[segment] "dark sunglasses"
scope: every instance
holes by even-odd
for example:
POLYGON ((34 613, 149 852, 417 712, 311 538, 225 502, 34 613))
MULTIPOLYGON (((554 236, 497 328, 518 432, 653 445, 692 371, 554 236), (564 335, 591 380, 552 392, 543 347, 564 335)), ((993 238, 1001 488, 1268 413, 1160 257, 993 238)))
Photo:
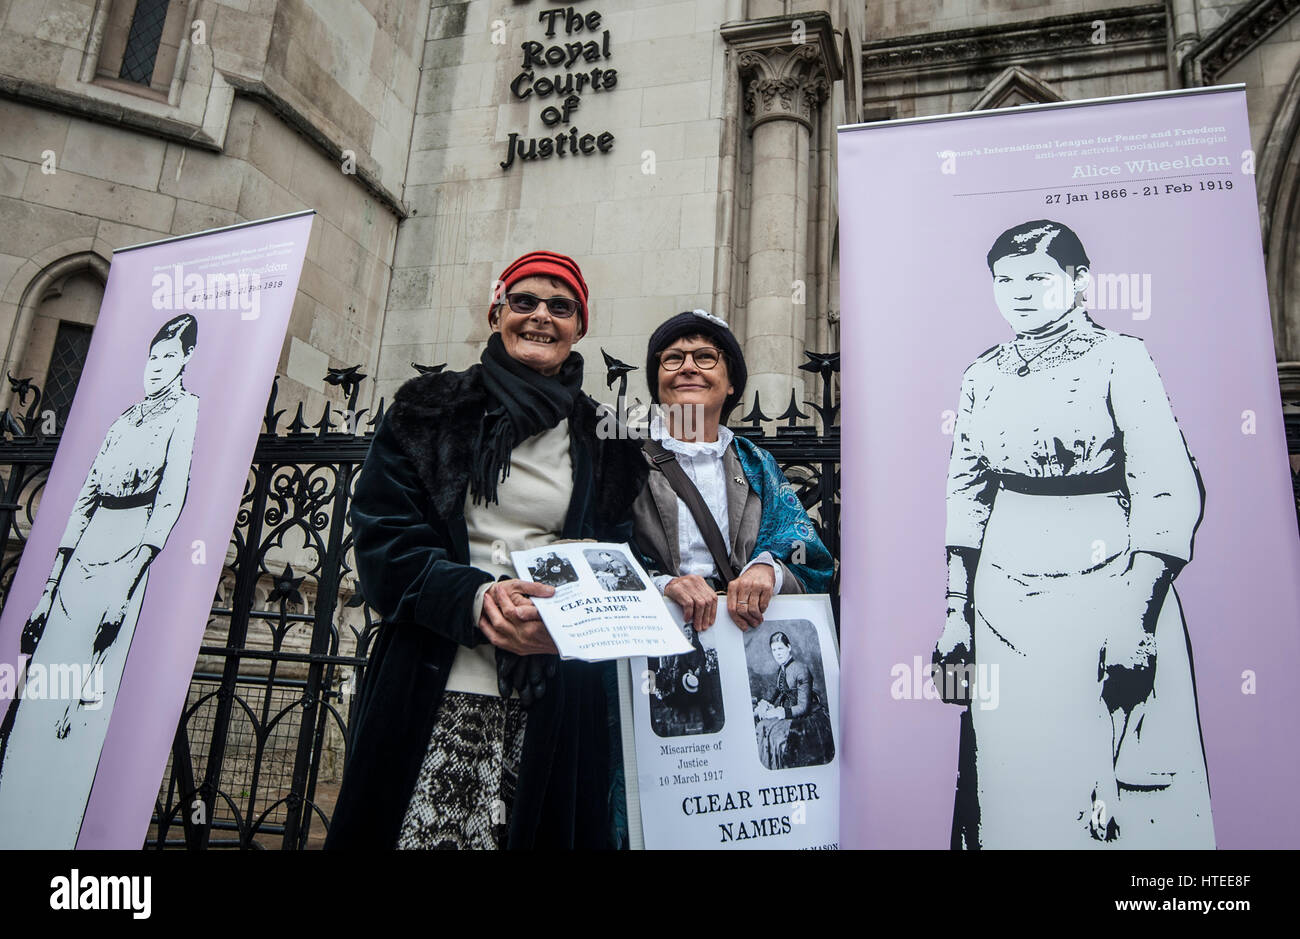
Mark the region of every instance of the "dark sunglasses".
POLYGON ((570 298, 557 296, 544 299, 528 293, 518 292, 506 294, 506 303, 513 312, 526 315, 534 312, 540 304, 545 304, 550 315, 557 318, 569 318, 578 312, 580 308, 578 301, 570 298))
POLYGON ((691 357, 696 367, 702 370, 710 370, 716 366, 720 358, 720 353, 716 349, 705 347, 685 353, 679 350, 672 350, 664 352, 659 355, 659 365, 668 371, 677 371, 683 366, 687 355, 691 357))

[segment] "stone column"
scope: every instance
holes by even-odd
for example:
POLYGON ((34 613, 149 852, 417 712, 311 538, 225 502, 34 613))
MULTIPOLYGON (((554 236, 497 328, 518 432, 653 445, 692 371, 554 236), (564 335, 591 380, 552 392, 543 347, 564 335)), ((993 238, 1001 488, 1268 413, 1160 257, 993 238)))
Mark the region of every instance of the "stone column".
POLYGON ((1171 87, 1181 87, 1184 83, 1182 68, 1184 60, 1201 39, 1197 0, 1170 0, 1169 7, 1170 32, 1169 43, 1170 48, 1169 67, 1171 87))
POLYGON ((743 84, 743 101, 749 124, 750 190, 748 221, 738 245, 746 273, 743 339, 750 376, 745 408, 753 401, 753 391, 760 391, 763 409, 773 417, 784 409, 793 386, 800 385, 807 317, 823 312, 814 309, 819 292, 808 276, 811 223, 825 223, 809 206, 810 142, 822 103, 828 98, 831 81, 838 78, 830 20, 810 14, 723 26, 723 35, 738 52, 736 61, 743 84))

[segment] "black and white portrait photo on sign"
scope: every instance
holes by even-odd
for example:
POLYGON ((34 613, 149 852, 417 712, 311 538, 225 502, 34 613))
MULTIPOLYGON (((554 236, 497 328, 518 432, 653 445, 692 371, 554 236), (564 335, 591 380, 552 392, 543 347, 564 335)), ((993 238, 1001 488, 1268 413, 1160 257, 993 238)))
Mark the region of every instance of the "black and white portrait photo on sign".
POLYGON ((828 594, 786 594, 772 597, 759 626, 732 619, 725 603, 719 603, 715 622, 697 634, 685 626, 694 651, 671 657, 629 659, 619 677, 620 712, 624 721, 623 758, 628 784, 629 837, 633 847, 711 849, 833 849, 839 845, 839 730, 840 687, 835 619, 828 594))
MULTIPOLYGON (((69 518, 46 583, 22 630, 20 652, 29 657, 28 671, 75 667, 80 670, 81 690, 66 700, 11 698, 0 725, 0 815, 39 803, 60 807, 84 799, 90 788, 149 581, 150 566, 165 546, 186 502, 200 399, 183 386, 184 370, 196 350, 199 324, 193 315, 182 314, 166 322, 152 338, 143 367, 143 397, 124 411, 107 430, 69 518)), ((82 818, 62 814, 48 823, 68 830, 73 841, 82 818)))
POLYGON ((692 652, 680 655, 647 659, 647 669, 651 675, 648 693, 651 726, 655 734, 661 737, 674 737, 718 733, 725 723, 721 674, 713 635, 696 631, 690 623, 684 623, 681 630, 692 645, 692 652))
POLYGON ((806 620, 768 620, 743 634, 748 669, 758 758, 763 767, 771 770, 822 765, 834 758, 835 749, 819 641, 815 627, 806 620))
POLYGON ((685 654, 692 648, 658 591, 638 589, 649 580, 636 561, 629 557, 626 543, 586 541, 556 542, 544 547, 510 552, 515 569, 534 581, 556 587, 554 596, 532 598, 544 625, 562 656, 600 662, 630 656, 685 654))
POLYGON ((947 482, 947 615, 934 655, 936 684, 951 703, 964 704, 963 676, 997 682, 997 707, 970 707, 962 716, 952 846, 965 848, 1093 846, 1211 848, 1215 845, 1188 630, 1174 582, 1191 560, 1204 503, 1204 486, 1144 341, 1108 328, 1088 314, 1091 261, 1078 234, 1061 222, 1034 219, 994 235, 986 260, 993 300, 1011 335, 975 358, 962 377, 947 482))
POLYGON ((566 584, 577 582, 579 578, 577 573, 568 559, 553 552, 538 559, 528 568, 533 580, 557 588, 566 584))
POLYGON ((602 589, 613 592, 640 591, 647 589, 645 584, 633 569, 626 555, 617 550, 584 550, 584 555, 602 589))

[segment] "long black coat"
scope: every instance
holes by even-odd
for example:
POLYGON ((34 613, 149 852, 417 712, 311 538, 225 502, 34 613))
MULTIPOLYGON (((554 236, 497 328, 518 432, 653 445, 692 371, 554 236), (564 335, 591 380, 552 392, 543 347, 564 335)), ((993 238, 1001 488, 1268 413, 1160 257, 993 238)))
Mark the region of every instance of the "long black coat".
MULTIPOLYGON (((485 642, 472 617, 476 589, 493 576, 470 565, 464 508, 470 474, 471 444, 489 403, 478 364, 465 371, 422 375, 401 386, 378 429, 355 487, 351 513, 357 570, 365 600, 383 616, 350 719, 348 760, 325 848, 393 848, 414 787, 457 647, 485 642)), ((601 677, 609 666, 564 661, 542 700, 528 712, 523 754, 507 843, 511 847, 603 847, 608 844, 610 743, 607 701, 601 677)), ((573 492, 562 536, 624 542, 632 538, 631 506, 647 475, 636 441, 598 439, 596 402, 583 394, 570 421, 573 492)))

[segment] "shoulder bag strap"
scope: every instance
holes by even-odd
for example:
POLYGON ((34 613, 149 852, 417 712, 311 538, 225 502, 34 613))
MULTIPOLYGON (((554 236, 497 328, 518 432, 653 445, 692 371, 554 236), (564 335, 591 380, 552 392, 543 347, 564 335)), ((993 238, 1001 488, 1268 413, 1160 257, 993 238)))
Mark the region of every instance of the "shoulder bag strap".
POLYGON ((716 521, 704 501, 698 489, 685 472, 673 453, 662 446, 659 441, 647 438, 642 445, 656 468, 662 472, 677 495, 686 505, 702 534, 724 584, 729 584, 736 576, 724 539, 716 521))

